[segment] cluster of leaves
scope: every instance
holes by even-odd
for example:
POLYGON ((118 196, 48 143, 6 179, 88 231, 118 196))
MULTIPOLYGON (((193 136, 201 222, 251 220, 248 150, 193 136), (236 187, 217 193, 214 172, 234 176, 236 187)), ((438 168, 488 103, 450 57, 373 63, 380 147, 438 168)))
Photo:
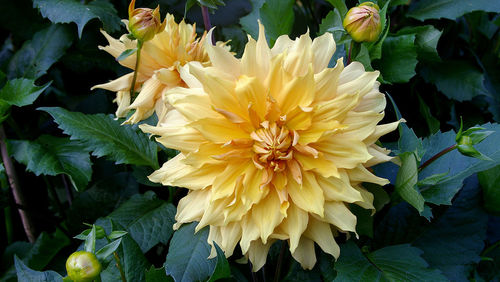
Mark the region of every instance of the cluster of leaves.
POLYGON ((271 46, 279 35, 289 34, 292 38, 309 30, 312 38, 330 31, 338 44, 332 63, 351 52, 351 60, 360 61, 368 69, 380 70, 381 91, 388 93, 387 121, 405 118, 398 134, 381 141, 398 155, 399 164, 387 163, 374 168, 376 174, 389 179, 391 184, 383 188, 373 185, 367 187, 375 196, 376 215, 352 206, 358 218, 358 239, 339 238, 342 256, 337 260, 319 252, 317 266, 311 271, 303 270, 282 247, 287 242, 278 242, 272 246, 267 264, 259 273, 251 274, 248 266, 226 258, 217 246, 217 258, 208 259, 207 228, 194 233, 195 223, 185 225, 174 232, 175 205, 185 192, 179 188, 161 187, 148 181, 147 176, 176 152, 161 149, 135 126, 123 125, 110 114, 114 111, 112 94, 101 91, 90 92, 89 88, 126 72, 111 57, 96 47, 107 44, 99 32, 100 27, 118 38, 126 30, 119 20, 127 15, 127 1, 99 0, 88 1, 70 0, 0 0, 3 12, 0 21, 0 133, 3 161, 14 162, 0 167, 0 226, 1 253, 0 278, 5 281, 60 281, 65 275, 64 263, 69 254, 80 249, 98 250, 106 263, 101 274, 102 281, 160 281, 196 281, 229 278, 239 281, 274 279, 313 281, 397 281, 500 280, 500 148, 500 54, 500 5, 498 1, 442 0, 379 0, 383 31, 377 42, 353 44, 342 26, 342 20, 349 8, 359 3, 354 0, 254 0, 138 1, 136 6, 162 6, 162 15, 167 11, 202 26, 201 10, 194 4, 209 7, 217 38, 230 41, 234 52, 242 54, 247 34, 257 38, 259 20, 265 25, 267 37, 271 46), (31 226, 37 236, 35 242, 27 243, 18 210, 31 217, 31 226), (14 199, 8 180, 14 170, 19 176, 18 187, 25 196, 24 203, 14 199), (469 157, 454 149, 463 135, 475 140, 466 150, 480 153, 469 157), (479 124, 482 130, 460 130, 460 116, 467 128, 479 124), (120 258, 122 273, 111 260, 113 251, 120 258), (99 240, 98 230, 114 241, 99 240), (86 222, 95 227, 82 233, 86 222), (447 147, 449 152, 440 156, 447 147))

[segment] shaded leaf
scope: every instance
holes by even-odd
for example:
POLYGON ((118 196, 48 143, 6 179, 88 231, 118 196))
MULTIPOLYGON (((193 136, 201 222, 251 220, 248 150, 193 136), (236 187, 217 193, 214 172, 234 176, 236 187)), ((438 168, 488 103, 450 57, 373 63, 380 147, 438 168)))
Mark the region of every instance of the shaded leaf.
POLYGON ((402 163, 397 175, 395 188, 397 193, 406 201, 414 207, 420 212, 423 212, 424 208, 424 198, 416 188, 416 185, 418 181, 418 176, 417 161, 414 152, 406 152, 399 155, 401 162, 402 163))
POLYGON ((467 180, 463 189, 454 201, 452 206, 427 229, 425 233, 414 242, 414 245, 420 248, 424 251, 423 257, 428 261, 431 266, 439 269, 452 281, 468 281, 468 272, 467 268, 471 265, 480 261, 480 254, 484 247, 484 242, 486 235, 487 216, 480 206, 480 192, 477 179, 474 177, 467 180))
POLYGON ((402 245, 396 245, 383 248, 371 253, 364 255, 358 247, 351 240, 345 244, 341 246, 341 254, 334 266, 337 272, 337 276, 334 281, 430 281, 447 281, 438 270, 428 269, 428 264, 421 256, 423 252, 419 249, 406 244, 402 245))
POLYGON ((146 252, 159 243, 167 244, 173 232, 172 228, 176 211, 174 206, 158 198, 151 190, 142 195, 135 195, 106 217, 123 227, 137 243, 143 252, 146 252))
POLYGON ((285 34, 286 35, 290 34, 293 26, 294 19, 294 15, 293 6, 295 2, 294 0, 266 0, 260 9, 260 17, 264 26, 265 26, 266 38, 270 44, 270 46, 274 45, 275 40, 281 35, 285 34))
POLYGON ((51 26, 35 33, 32 40, 26 41, 21 48, 12 58, 8 66, 8 77, 12 79, 22 77, 35 80, 46 73, 49 68, 63 56, 66 50, 72 43, 73 38, 67 26, 59 25, 51 25, 51 26))
POLYGON ((342 17, 342 19, 344 18, 348 11, 347 7, 346 6, 345 1, 339 0, 328 0, 326 1, 333 5, 335 9, 337 9, 342 17))
POLYGON ((259 38, 258 37, 258 19, 260 19, 260 9, 265 1, 266 0, 254 0, 256 1, 251 1, 252 7, 252 11, 247 15, 241 18, 240 19, 240 23, 244 31, 249 34, 255 39, 259 38))
POLYGON ((227 278, 231 277, 231 270, 225 254, 215 242, 214 241, 214 245, 217 253, 217 259, 215 267, 213 272, 209 280, 207 281, 211 282, 216 281, 219 279, 227 278))
POLYGON ((170 277, 166 275, 164 267, 158 268, 158 269, 153 266, 152 265, 150 269, 146 271, 145 277, 145 281, 148 282, 169 282, 174 280, 170 277))
POLYGON ((427 82, 434 83, 439 91, 446 95, 448 98, 460 101, 468 101, 479 95, 487 95, 488 92, 484 85, 484 76, 482 72, 466 61, 443 61, 442 63, 430 65, 426 65, 421 71, 421 75, 427 82))
POLYGON ((54 137, 48 135, 44 135, 33 141, 19 140, 9 140, 9 149, 12 156, 19 162, 27 166, 27 170, 31 171, 37 175, 53 175, 64 174, 68 175, 72 183, 77 190, 83 191, 86 187, 91 178, 92 172, 90 157, 89 153, 85 151, 85 147, 78 141, 72 141, 67 138, 54 137))
POLYGON ((79 140, 88 148, 93 151, 93 155, 99 157, 106 156, 113 160, 118 164, 123 163, 139 165, 147 165, 158 169, 157 153, 156 149, 157 145, 147 137, 144 133, 136 131, 131 125, 121 125, 113 117, 102 114, 87 115, 79 112, 71 112, 61 108, 55 107, 45 107, 38 109, 48 113, 53 117, 55 121, 66 134, 70 135, 72 140, 79 140))
POLYGON ((427 26, 406 27, 397 32, 397 35, 410 34, 416 34, 415 43, 417 47, 417 53, 419 61, 432 61, 437 62, 442 61, 437 51, 437 45, 440 38, 443 32, 438 30, 431 25, 425 25, 427 26))
POLYGON ((53 271, 49 271, 41 272, 33 270, 26 266, 20 259, 15 256, 15 265, 17 276, 19 281, 44 282, 48 282, 63 281, 63 277, 57 273, 53 271))
POLYGON ((415 18, 420 20, 445 18, 453 20, 467 13, 474 11, 480 10, 488 12, 500 12, 500 2, 487 0, 424 0, 420 1, 413 1, 407 16, 415 18))
MULTIPOLYGON (((478 150, 491 159, 491 161, 485 160, 481 160, 464 156, 456 150, 450 152, 439 158, 421 171, 419 175, 419 179, 424 179, 432 175, 448 172, 447 177, 435 185, 427 186, 420 190, 426 201, 439 205, 450 205, 452 199, 462 186, 463 181, 468 177, 475 173, 486 170, 500 164, 500 149, 498 145, 500 141, 500 125, 496 124, 485 124, 480 126, 494 132, 483 141, 475 146, 478 150)), ((454 144, 456 134, 452 130, 444 133, 438 133, 427 138, 423 141, 426 152, 422 160, 424 162, 444 149, 454 144)))
POLYGON ((488 170, 483 171, 478 174, 479 181, 481 185, 483 193, 483 197, 484 205, 485 209, 494 214, 500 215, 500 190, 498 184, 500 181, 500 166, 496 166, 488 170))
POLYGON ((417 62, 417 53, 415 43, 415 34, 407 34, 409 35, 387 36, 384 41, 382 48, 382 60, 380 60, 380 69, 384 80, 394 83, 402 83, 407 82, 416 74, 415 69, 417 62))
POLYGON ((175 232, 172 238, 166 259, 165 264, 166 273, 174 278, 175 281, 199 281, 207 279, 212 274, 215 267, 216 261, 207 259, 210 253, 210 245, 208 245, 207 240, 209 230, 207 226, 196 233, 194 232, 197 222, 186 224, 184 224, 179 230, 175 232))
POLYGON ((103 26, 106 31, 111 32, 119 30, 120 26, 121 20, 118 16, 116 11, 112 4, 104 0, 100 0, 90 1, 87 5, 85 2, 76 0, 33 0, 33 7, 38 8, 40 11, 43 17, 47 18, 54 23, 68 23, 73 22, 77 24, 79 37, 81 37, 84 26, 91 20, 97 18, 103 23, 103 26))
POLYGON ((440 128, 440 121, 433 117, 428 106, 425 102, 421 97, 422 96, 418 95, 420 112, 426 121, 429 131, 432 134, 436 133, 440 128))

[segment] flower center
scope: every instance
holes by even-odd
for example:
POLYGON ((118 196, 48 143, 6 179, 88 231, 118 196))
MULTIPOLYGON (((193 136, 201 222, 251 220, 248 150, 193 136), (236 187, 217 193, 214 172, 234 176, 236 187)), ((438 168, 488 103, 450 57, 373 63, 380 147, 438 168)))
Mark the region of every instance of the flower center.
POLYGON ((291 160, 293 156, 293 150, 291 149, 294 144, 294 137, 295 133, 288 130, 284 125, 280 126, 277 124, 266 121, 260 124, 262 127, 251 133, 251 136, 254 141, 253 150, 255 153, 253 160, 256 166, 261 169, 265 167, 271 168, 275 171, 282 171, 285 169, 287 160, 291 160))

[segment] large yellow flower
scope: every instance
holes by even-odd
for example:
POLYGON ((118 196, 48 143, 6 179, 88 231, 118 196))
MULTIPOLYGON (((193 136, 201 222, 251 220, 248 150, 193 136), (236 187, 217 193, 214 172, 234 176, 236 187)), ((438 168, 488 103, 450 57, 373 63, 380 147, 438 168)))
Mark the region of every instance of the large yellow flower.
MULTIPOLYGON (((179 74, 180 67, 191 61, 198 61, 205 65, 209 65, 209 58, 203 47, 206 36, 205 32, 201 38, 197 38, 195 25, 186 24, 183 20, 179 25, 175 21, 173 15, 167 14, 166 19, 166 25, 164 30, 156 34, 154 38, 143 43, 135 90, 141 90, 131 105, 130 88, 133 76, 133 71, 111 82, 94 86, 92 89, 99 88, 117 92, 116 100, 118 107, 116 113, 117 117, 125 117, 130 110, 135 110, 134 114, 128 119, 126 123, 136 123, 149 117, 155 110, 158 116, 164 115, 168 107, 161 99, 162 95, 170 88, 180 86, 186 86, 179 74)), ((133 49, 137 47, 137 40, 131 40, 124 34, 118 41, 102 30, 110 45, 103 47, 98 47, 116 58, 127 49, 133 49)), ((137 56, 134 54, 119 62, 124 66, 134 70, 137 56)))
POLYGON ((354 62, 345 67, 340 59, 334 69, 327 67, 336 46, 331 34, 327 33, 313 40, 306 34, 293 41, 286 36, 280 36, 272 50, 268 47, 261 24, 258 41, 249 38, 242 58, 238 59, 221 47, 205 45, 213 66, 204 68, 198 64, 188 64, 181 75, 191 88, 175 88, 168 91, 167 99, 173 108, 157 126, 141 125, 143 131, 160 136, 156 139, 165 146, 182 152, 150 176, 150 180, 167 185, 185 187, 191 191, 179 202, 174 229, 187 222, 198 221, 197 230, 210 225, 208 243, 216 242, 230 257, 239 241, 242 252, 252 261, 255 272, 264 265, 270 245, 276 240, 287 240, 291 254, 304 268, 311 269, 316 262, 314 243, 335 257, 339 257, 339 248, 333 237, 340 232, 355 232, 356 219, 346 204, 351 203, 373 210, 373 196, 361 186, 362 181, 384 185, 389 182, 372 174, 366 167, 389 160, 388 151, 375 144, 379 137, 395 129, 398 122, 377 126, 383 117, 386 104, 385 96, 379 92, 377 79, 379 72, 366 72, 360 63, 354 62))

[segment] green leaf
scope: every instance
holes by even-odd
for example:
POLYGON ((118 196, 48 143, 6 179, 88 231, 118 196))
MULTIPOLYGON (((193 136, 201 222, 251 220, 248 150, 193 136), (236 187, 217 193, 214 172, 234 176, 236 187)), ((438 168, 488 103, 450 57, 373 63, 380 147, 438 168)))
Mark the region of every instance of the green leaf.
POLYGON ((341 246, 341 254, 334 266, 337 272, 337 276, 334 281, 430 281, 447 281, 438 270, 429 269, 428 264, 425 260, 421 258, 422 251, 407 244, 386 247, 365 255, 361 251, 351 240, 345 244, 341 246))
POLYGON ((125 231, 112 231, 107 237, 111 240, 117 239, 126 235, 127 234, 129 233, 125 231))
POLYGON ((415 43, 416 34, 407 34, 409 35, 387 36, 384 41, 382 48, 382 58, 379 63, 382 76, 386 81, 394 83, 402 83, 407 82, 416 74, 415 69, 417 62, 417 53, 415 43))
POLYGON ((440 121, 433 117, 428 106, 425 102, 421 97, 422 96, 418 95, 420 112, 426 121, 429 131, 432 134, 436 133, 440 128, 440 121))
POLYGON ((383 43, 385 40, 389 32, 390 26, 390 19, 387 19, 387 12, 388 6, 391 2, 392 1, 387 1, 380 11, 380 15, 382 30, 381 34, 376 42, 362 44, 367 46, 371 60, 380 59, 382 55, 382 49, 383 43))
POLYGON ((260 9, 264 3, 266 1, 264 0, 254 0, 256 1, 251 1, 252 9, 252 11, 247 15, 241 18, 240 19, 240 23, 244 31, 249 34, 255 39, 259 38, 258 37, 258 29, 259 31, 258 23, 258 19, 260 19, 260 9))
POLYGON ((468 281, 468 272, 467 268, 471 265, 480 261, 480 254, 484 247, 484 241, 486 237, 486 229, 488 218, 480 206, 480 193, 477 178, 473 177, 466 181, 463 189, 454 201, 452 206, 428 228, 413 244, 424 251, 423 257, 431 266, 439 269, 452 281, 468 281))
POLYGON ((94 253, 95 252, 96 238, 96 229, 95 225, 92 225, 92 228, 88 235, 87 235, 84 246, 84 250, 88 252, 94 253))
POLYGON ((120 244, 122 239, 120 238, 116 240, 115 240, 108 244, 103 247, 96 252, 96 256, 99 260, 103 260, 105 259, 114 252, 116 251, 120 244))
POLYGON ((406 152, 413 152, 416 154, 416 158, 419 162, 426 151, 423 146, 422 139, 417 137, 413 130, 408 127, 405 123, 399 123, 399 130, 400 138, 398 141, 398 150, 400 154, 406 152))
MULTIPOLYGON (((500 124, 485 124, 480 126, 494 132, 479 144, 475 145, 476 149, 492 160, 490 161, 481 160, 464 156, 456 150, 450 152, 439 158, 421 171, 419 175, 419 179, 424 179, 432 175, 449 172, 448 176, 437 184, 422 188, 421 192, 426 201, 439 205, 450 205, 452 199, 462 186, 464 179, 474 174, 491 168, 500 164, 500 148, 498 145, 500 142, 500 124)), ((425 161, 451 145, 455 144, 455 132, 450 131, 443 133, 438 133, 427 138, 423 142, 426 152, 421 161, 425 161)))
POLYGON ((197 0, 197 1, 200 5, 205 6, 211 9, 217 9, 219 5, 220 6, 224 6, 225 5, 223 0, 197 0))
POLYGON ((418 181, 418 176, 417 161, 414 152, 406 152, 399 155, 401 162, 402 163, 397 175, 395 188, 397 193, 406 201, 414 207, 420 212, 423 212, 424 208, 424 198, 416 188, 416 185, 418 181))
POLYGON ((424 186, 435 185, 439 183, 444 180, 449 173, 450 172, 443 172, 445 173, 440 173, 432 175, 424 179, 417 182, 417 185, 420 186, 424 186))
POLYGON ((334 6, 334 8, 338 10, 339 11, 342 18, 343 19, 347 13, 348 11, 347 7, 344 0, 327 0, 330 4, 334 6))
POLYGON ((216 262, 215 260, 209 260, 208 257, 210 253, 210 247, 207 242, 209 230, 207 226, 196 233, 194 232, 197 222, 192 223, 183 225, 179 230, 175 232, 171 240, 165 263, 165 267, 167 275, 171 275, 176 281, 199 281, 207 279, 213 272, 216 262))
POLYGON ((159 243, 167 244, 173 232, 172 227, 175 221, 174 219, 176 211, 175 206, 157 198, 153 191, 149 191, 142 195, 135 195, 106 217, 123 227, 137 243, 143 252, 146 252, 159 243))
POLYGON ((91 178, 92 172, 90 156, 83 145, 77 141, 70 141, 69 138, 63 138, 43 135, 34 141, 18 140, 10 140, 8 144, 11 155, 19 162, 27 166, 27 170, 39 175, 53 175, 64 174, 68 175, 72 183, 78 191, 83 191, 86 187, 91 178))
POLYGON ((187 16, 187 13, 190 8, 195 4, 197 3, 197 0, 187 0, 185 6, 184 14, 184 18, 188 17, 187 16))
POLYGON ((338 10, 334 10, 330 11, 325 18, 323 18, 319 27, 319 35, 321 35, 327 32, 328 32, 332 33, 335 41, 337 45, 339 45, 342 37, 346 33, 344 29, 342 24, 342 20, 338 10))
POLYGON ((438 64, 428 65, 422 68, 421 73, 422 77, 428 82, 435 84, 438 90, 444 94, 449 98, 459 101, 469 101, 479 95, 488 95, 488 92, 484 85, 484 74, 478 69, 466 61, 444 61, 438 64))
POLYGON ((63 56, 66 50, 72 43, 73 38, 67 26, 59 25, 51 25, 51 26, 35 33, 32 40, 25 42, 21 48, 12 58, 8 66, 8 78, 17 78, 22 77, 35 80, 46 73, 49 68, 63 56))
POLYGON ((294 15, 293 6, 295 2, 294 0, 267 0, 260 9, 260 16, 262 20, 262 24, 265 26, 266 38, 272 47, 277 38, 281 35, 287 35, 291 32, 293 25, 294 19, 294 15))
POLYGON ((437 45, 440 38, 443 32, 438 30, 431 25, 425 25, 427 26, 406 27, 397 32, 397 35, 412 34, 416 34, 415 43, 417 47, 417 53, 419 61, 423 61, 440 62, 441 59, 437 51, 437 45))
POLYGON ((118 60, 118 62, 123 60, 137 52, 137 48, 132 48, 134 49, 128 49, 122 52, 116 59, 117 62, 118 60))
POLYGON ((216 281, 219 279, 227 278, 231 277, 231 270, 228 262, 225 256, 225 254, 215 242, 214 241, 214 245, 217 253, 217 260, 214 271, 213 272, 209 280, 207 281, 212 282, 216 281))
POLYGON ((150 266, 152 267, 148 270, 146 270, 145 281, 148 282, 169 282, 174 280, 170 277, 169 277, 166 275, 164 267, 158 269, 153 266, 150 266))
POLYGON ((500 215, 500 190, 497 183, 500 183, 500 166, 497 166, 479 173, 478 172, 478 177, 482 188, 484 205, 485 209, 494 214, 500 215))
POLYGON ((51 82, 47 83, 42 86, 35 86, 35 80, 23 78, 16 79, 9 80, 6 84, 0 91, 0 99, 4 101, 10 105, 14 105, 20 107, 29 105, 33 103, 39 96, 44 90, 50 86, 51 82))
POLYGON ((107 156, 118 164, 122 163, 140 165, 147 165, 158 169, 157 150, 156 152, 157 145, 147 137, 144 133, 136 131, 131 125, 120 125, 118 121, 114 120, 112 116, 108 116, 101 114, 88 115, 77 112, 71 112, 61 108, 55 107, 45 107, 38 109, 48 113, 53 117, 55 121, 66 134, 70 135, 72 140, 79 140, 87 147, 93 151, 93 155, 98 157, 107 156))
POLYGON ((39 9, 43 17, 47 18, 54 23, 68 23, 73 22, 77 24, 79 37, 81 37, 84 26, 91 20, 97 18, 103 23, 103 26, 106 31, 110 32, 119 31, 121 20, 118 16, 116 11, 112 4, 104 0, 100 0, 90 1, 87 5, 83 1, 73 0, 33 0, 33 7, 39 9))
POLYGON ((18 281, 27 281, 36 282, 40 281, 41 282, 45 281, 49 282, 58 281, 62 281, 63 277, 57 273, 53 271, 49 271, 41 272, 33 270, 28 267, 16 256, 14 257, 15 265, 18 281))
POLYGON ((488 12, 493 12, 497 13, 500 12, 500 2, 487 0, 423 0, 413 2, 407 15, 416 19, 421 20, 445 18, 453 20, 467 13, 474 11, 480 10, 488 12))

